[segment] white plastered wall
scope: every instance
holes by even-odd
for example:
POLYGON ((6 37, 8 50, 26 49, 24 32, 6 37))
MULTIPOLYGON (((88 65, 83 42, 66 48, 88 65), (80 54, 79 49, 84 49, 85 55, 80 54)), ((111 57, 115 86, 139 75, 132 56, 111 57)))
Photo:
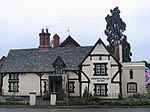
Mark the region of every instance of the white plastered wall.
MULTIPOLYGON (((94 84, 108 84, 107 89, 109 90, 107 91, 108 97, 103 97, 106 98, 118 98, 119 90, 119 84, 117 83, 111 83, 111 79, 113 76, 118 70, 118 66, 112 67, 111 64, 113 64, 117 65, 116 61, 111 57, 113 56, 110 56, 110 61, 107 56, 102 56, 102 60, 99 60, 99 56, 91 56, 93 57, 88 56, 86 60, 83 63, 83 65, 87 65, 82 67, 82 70, 87 76, 90 80, 89 88, 89 92, 92 93, 93 96, 95 92, 94 89, 94 84), (109 75, 105 76, 94 76, 94 64, 92 63, 107 63, 107 74, 109 75), (113 94, 115 95, 112 95, 113 94)), ((97 44, 91 53, 91 55, 96 55, 101 54, 106 55, 110 55, 109 53, 102 44, 97 44)), ((85 87, 88 87, 88 84, 86 83, 82 83, 82 95, 83 95, 85 87)), ((87 82, 87 79, 83 73, 82 72, 81 79, 81 80, 85 82, 86 80, 87 82)), ((119 79, 119 77, 116 77, 115 80, 118 81, 119 79)))
POLYGON ((121 64, 123 65, 122 72, 123 70, 122 75, 122 83, 123 97, 129 97, 127 96, 131 95, 131 93, 127 93, 127 83, 132 82, 138 83, 137 84, 137 93, 145 93, 145 89, 146 91, 145 86, 145 62, 126 62, 125 64, 125 62, 121 64), (133 79, 130 79, 130 72, 131 68, 133 71, 133 79))
POLYGON ((8 92, 9 88, 8 86, 9 86, 8 80, 9 78, 9 74, 6 75, 3 79, 3 91, 4 95, 10 95, 12 94, 25 96, 29 95, 29 92, 36 92, 37 95, 40 95, 40 80, 39 76, 33 73, 25 73, 23 74, 19 74, 19 84, 18 82, 19 86, 19 92, 14 92, 16 93, 12 92, 8 92))
MULTIPOLYGON (((79 91, 80 87, 79 84, 80 86, 79 82, 78 78, 79 78, 77 74, 73 72, 69 71, 71 72, 68 71, 65 75, 66 77, 67 75, 69 80, 67 81, 72 82, 74 82, 74 88, 75 86, 74 90, 75 92, 74 93, 70 93, 70 96, 75 97, 80 96, 80 92, 79 91)), ((68 88, 67 86, 66 88, 68 88)), ((67 85, 67 84, 66 83, 66 85, 67 85)))

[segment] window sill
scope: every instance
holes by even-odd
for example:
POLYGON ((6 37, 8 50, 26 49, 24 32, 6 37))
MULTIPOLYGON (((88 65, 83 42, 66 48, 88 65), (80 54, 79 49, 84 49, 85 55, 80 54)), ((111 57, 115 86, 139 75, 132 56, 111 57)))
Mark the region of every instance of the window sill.
POLYGON ((20 92, 18 91, 7 91, 10 92, 20 92))
POLYGON ((93 96, 102 97, 108 97, 108 95, 95 95, 93 96))
POLYGON ((75 91, 69 91, 69 93, 75 93, 75 91))
POLYGON ((93 76, 108 76, 108 74, 93 74, 93 76))

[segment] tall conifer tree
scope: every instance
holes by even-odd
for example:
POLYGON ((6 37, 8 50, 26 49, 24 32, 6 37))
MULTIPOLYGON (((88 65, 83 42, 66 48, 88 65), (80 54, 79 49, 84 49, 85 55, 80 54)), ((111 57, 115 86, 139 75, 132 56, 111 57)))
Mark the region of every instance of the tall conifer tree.
POLYGON ((123 53, 122 59, 123 57, 122 61, 125 62, 129 62, 131 61, 131 57, 132 53, 130 52, 131 48, 130 44, 127 41, 127 36, 122 33, 126 30, 126 25, 122 20, 120 17, 120 9, 119 11, 118 7, 117 7, 112 10, 110 10, 110 14, 111 12, 110 16, 109 13, 105 18, 105 19, 107 23, 105 33, 106 37, 107 35, 107 40, 109 43, 109 45, 107 46, 111 53, 114 54, 114 47, 115 41, 119 41, 118 40, 121 42, 122 46, 122 55, 123 53))

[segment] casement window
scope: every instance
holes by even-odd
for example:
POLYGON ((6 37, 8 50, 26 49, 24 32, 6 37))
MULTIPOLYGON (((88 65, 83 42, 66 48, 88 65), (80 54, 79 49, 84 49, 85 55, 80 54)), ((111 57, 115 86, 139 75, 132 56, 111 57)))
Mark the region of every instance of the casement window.
POLYGON ((63 69, 66 65, 63 59, 59 56, 55 59, 55 60, 53 64, 54 69, 55 67, 55 72, 53 73, 58 74, 62 74, 63 73, 63 69))
POLYGON ((19 92, 18 88, 19 89, 18 83, 19 85, 19 74, 9 74, 9 80, 8 78, 9 87, 8 85, 9 89, 8 91, 11 92, 19 92))
POLYGON ((107 75, 107 63, 94 63, 94 75, 98 76, 102 76, 107 75))
POLYGON ((94 92, 95 90, 95 96, 108 96, 107 91, 108 91, 107 86, 109 84, 94 84, 94 89, 95 87, 94 92))
POLYGON ((68 92, 73 93, 75 92, 74 89, 75 88, 74 83, 76 82, 68 82, 68 92))
POLYGON ((9 80, 18 80, 18 74, 9 74, 9 80))
POLYGON ((127 83, 127 93, 136 93, 137 91, 137 83, 133 82, 129 82, 131 83, 127 83))
POLYGON ((19 86, 18 87, 18 82, 10 82, 9 85, 9 92, 19 92, 18 88, 19 86))
POLYGON ((133 72, 132 68, 129 72, 130 78, 131 79, 133 79, 133 72))
POLYGON ((60 66, 56 66, 55 69, 55 74, 62 74, 63 72, 62 67, 60 66))

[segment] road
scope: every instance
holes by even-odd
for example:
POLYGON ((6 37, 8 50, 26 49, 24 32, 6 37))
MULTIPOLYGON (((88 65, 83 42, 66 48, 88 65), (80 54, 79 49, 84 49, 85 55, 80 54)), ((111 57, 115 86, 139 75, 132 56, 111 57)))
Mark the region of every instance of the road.
POLYGON ((96 109, 38 109, 24 108, 15 108, 17 109, 13 108, 0 108, 0 112, 150 112, 150 108, 110 108, 96 109))

